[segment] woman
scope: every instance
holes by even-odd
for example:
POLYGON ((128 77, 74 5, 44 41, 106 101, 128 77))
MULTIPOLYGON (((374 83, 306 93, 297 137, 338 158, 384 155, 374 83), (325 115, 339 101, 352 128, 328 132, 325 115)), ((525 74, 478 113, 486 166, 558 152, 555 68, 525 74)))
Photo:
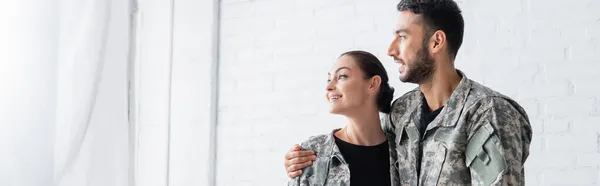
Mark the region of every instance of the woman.
POLYGON ((348 120, 344 128, 334 130, 330 133, 311 137, 301 145, 304 150, 313 150, 316 154, 316 159, 312 165, 304 169, 301 175, 290 180, 287 185, 340 185, 353 186, 362 185, 385 186, 397 183, 390 176, 394 169, 393 162, 390 161, 389 145, 380 123, 379 112, 389 113, 394 90, 389 86, 387 73, 379 60, 372 54, 362 51, 350 51, 339 56, 328 75, 326 91, 326 99, 331 105, 330 113, 344 115, 348 120))

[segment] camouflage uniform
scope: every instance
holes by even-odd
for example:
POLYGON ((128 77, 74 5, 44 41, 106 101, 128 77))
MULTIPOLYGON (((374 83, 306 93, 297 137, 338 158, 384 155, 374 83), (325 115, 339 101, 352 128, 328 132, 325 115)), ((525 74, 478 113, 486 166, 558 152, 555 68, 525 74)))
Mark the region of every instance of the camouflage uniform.
POLYGON ((528 117, 522 107, 509 98, 467 78, 462 72, 458 71, 462 79, 447 103, 436 118, 427 125, 425 133, 422 137, 419 129, 423 96, 419 89, 411 91, 394 101, 391 113, 383 118, 382 123, 385 132, 388 137, 394 139, 390 146, 396 150, 391 153, 398 170, 398 175, 401 185, 420 186, 449 185, 524 185, 524 171, 523 164, 528 156, 532 133, 528 117))
MULTIPOLYGON (((311 137, 306 141, 301 144, 302 149, 315 151, 317 159, 308 167, 303 169, 303 174, 288 181, 288 186, 350 186, 350 173, 349 166, 344 159, 338 147, 335 142, 335 139, 333 135, 339 128, 330 133, 311 137)), ((398 185, 399 181, 397 176, 398 174, 397 170, 394 166, 393 160, 394 158, 390 156, 390 172, 391 182, 393 186, 398 185)), ((393 139, 388 138, 388 144, 393 144, 393 139)), ((394 151, 391 147, 390 152, 394 151)))

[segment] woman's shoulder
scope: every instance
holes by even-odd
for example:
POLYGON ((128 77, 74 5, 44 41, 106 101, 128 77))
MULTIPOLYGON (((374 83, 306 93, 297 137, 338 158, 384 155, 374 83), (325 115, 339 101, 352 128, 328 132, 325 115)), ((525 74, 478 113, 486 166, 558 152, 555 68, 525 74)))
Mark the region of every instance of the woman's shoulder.
POLYGON ((292 179, 288 182, 288 186, 309 185, 320 185, 324 183, 328 173, 327 172, 329 164, 328 162, 335 144, 335 139, 332 134, 339 129, 337 129, 325 134, 315 135, 310 137, 305 141, 301 144, 302 150, 311 150, 315 152, 317 159, 309 166, 303 169, 301 175, 297 177, 292 179))
POLYGON ((340 129, 336 129, 331 132, 324 134, 317 135, 309 137, 306 141, 302 142, 301 146, 303 150, 310 150, 315 151, 315 152, 317 156, 321 156, 326 155, 329 151, 330 153, 332 149, 335 144, 335 140, 333 136, 333 133, 340 129))

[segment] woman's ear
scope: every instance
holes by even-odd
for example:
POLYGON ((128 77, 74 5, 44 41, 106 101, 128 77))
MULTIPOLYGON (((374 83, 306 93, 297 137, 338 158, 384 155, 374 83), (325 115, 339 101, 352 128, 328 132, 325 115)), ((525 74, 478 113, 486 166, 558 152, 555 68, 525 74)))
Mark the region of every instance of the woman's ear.
POLYGON ((374 76, 370 79, 370 83, 369 90, 373 91, 374 92, 378 92, 379 88, 381 84, 381 80, 382 81, 380 76, 376 75, 374 76))

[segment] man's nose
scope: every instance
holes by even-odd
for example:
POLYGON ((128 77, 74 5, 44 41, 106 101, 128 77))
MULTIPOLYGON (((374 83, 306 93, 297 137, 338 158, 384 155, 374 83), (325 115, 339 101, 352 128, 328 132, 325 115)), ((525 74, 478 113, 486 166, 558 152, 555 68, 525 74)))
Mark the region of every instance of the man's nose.
POLYGON ((388 56, 393 56, 391 57, 397 56, 399 55, 399 51, 396 43, 397 43, 395 38, 390 44, 388 50, 388 56))

